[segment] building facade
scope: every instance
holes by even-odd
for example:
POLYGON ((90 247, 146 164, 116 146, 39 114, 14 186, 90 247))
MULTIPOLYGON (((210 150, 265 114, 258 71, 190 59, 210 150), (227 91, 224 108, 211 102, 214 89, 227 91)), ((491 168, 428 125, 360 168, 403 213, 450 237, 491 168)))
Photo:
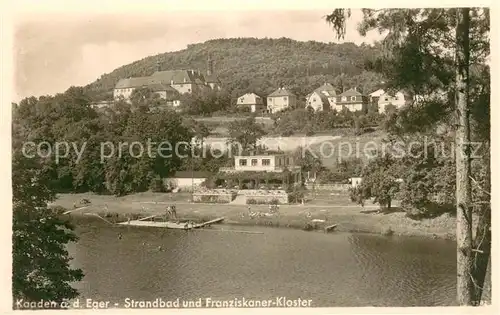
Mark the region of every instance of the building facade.
POLYGON ((286 168, 293 166, 293 162, 292 158, 283 154, 284 155, 266 155, 244 156, 235 156, 235 171, 255 171, 278 172, 282 172, 286 168))
POLYGON ((240 108, 248 108, 250 112, 255 113, 262 113, 266 111, 266 107, 265 106, 262 98, 258 95, 254 93, 246 93, 238 98, 237 102, 237 106, 240 108))
POLYGON ((123 98, 128 102, 134 90, 140 88, 150 88, 161 97, 166 99, 174 104, 180 105, 180 94, 190 94, 200 92, 206 90, 220 90, 220 82, 213 73, 213 62, 209 55, 208 68, 206 76, 197 70, 162 70, 158 61, 157 64, 157 69, 151 76, 141 77, 131 77, 119 80, 113 91, 113 99, 123 98))
POLYGON ((268 95, 267 100, 267 109, 269 113, 276 113, 284 110, 288 108, 294 108, 296 105, 297 98, 291 91, 285 88, 279 88, 272 93, 268 95))
POLYGON ((366 112, 369 100, 369 98, 357 90, 357 88, 353 88, 344 92, 337 96, 335 107, 336 111, 348 110, 352 112, 361 111, 366 112))
POLYGON ((235 177, 239 178, 240 184, 251 183, 250 187, 259 187, 263 184, 273 181, 275 185, 273 189, 282 189, 287 186, 301 184, 302 182, 301 167, 294 164, 293 156, 282 154, 253 155, 245 156, 234 156, 234 167, 223 167, 219 169, 220 177, 223 186, 228 184, 228 180, 234 179, 235 177), (249 178, 246 174, 251 174, 249 178))
POLYGON ((306 108, 309 107, 317 111, 326 111, 335 108, 337 94, 335 88, 330 83, 325 83, 310 94, 306 98, 306 108))
POLYGON ((401 108, 406 105, 409 100, 408 101, 408 96, 403 93, 403 92, 400 91, 392 95, 389 93, 385 93, 380 96, 378 100, 378 109, 379 113, 384 113, 386 112, 386 108, 388 105, 392 105, 396 107, 397 109, 401 108))

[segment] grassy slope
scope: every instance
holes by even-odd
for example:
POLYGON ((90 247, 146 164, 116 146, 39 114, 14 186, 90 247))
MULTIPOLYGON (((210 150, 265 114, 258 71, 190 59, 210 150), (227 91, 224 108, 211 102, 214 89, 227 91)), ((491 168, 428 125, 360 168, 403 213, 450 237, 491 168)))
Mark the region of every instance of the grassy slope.
POLYGON ((342 72, 348 77, 343 80, 345 84, 351 85, 355 84, 361 88, 372 91, 380 81, 379 75, 364 70, 364 60, 376 53, 376 49, 368 46, 357 46, 351 43, 338 44, 313 42, 301 42, 285 38, 275 39, 239 38, 235 39, 218 39, 196 44, 188 45, 187 49, 147 57, 116 69, 110 73, 104 74, 97 80, 85 87, 96 96, 107 97, 119 79, 137 76, 146 76, 154 73, 158 60, 163 70, 174 69, 197 69, 204 73, 206 72, 208 54, 211 54, 214 61, 214 70, 226 91, 233 92, 233 98, 250 91, 265 95, 269 94, 280 85, 291 86, 297 94, 303 96, 327 81, 334 83, 334 79, 342 72))
MULTIPOLYGON (((150 192, 131 195, 123 197, 101 196, 90 194, 61 194, 55 204, 73 210, 73 204, 84 198, 91 200, 91 205, 87 208, 75 211, 74 215, 90 212, 104 214, 107 205, 108 212, 119 214, 119 220, 123 220, 128 216, 133 216, 164 213, 167 204, 177 204, 177 214, 182 218, 200 221, 223 216, 227 224, 254 225, 262 225, 297 228, 302 228, 313 219, 326 220, 319 227, 331 224, 338 224, 337 231, 352 232, 385 233, 391 229, 395 235, 438 237, 450 239, 454 239, 455 220, 447 215, 434 219, 417 221, 407 218, 404 213, 399 212, 388 214, 377 214, 369 211, 379 208, 374 205, 368 205, 364 209, 352 203, 344 196, 331 196, 325 193, 316 195, 314 200, 303 206, 299 205, 281 205, 279 216, 254 219, 247 216, 248 209, 246 205, 227 205, 196 204, 188 203, 190 195, 185 193, 171 194, 149 193, 150 192), (307 213, 311 213, 311 217, 306 217, 307 213)), ((267 206, 252 205, 251 210, 267 212, 267 206)))

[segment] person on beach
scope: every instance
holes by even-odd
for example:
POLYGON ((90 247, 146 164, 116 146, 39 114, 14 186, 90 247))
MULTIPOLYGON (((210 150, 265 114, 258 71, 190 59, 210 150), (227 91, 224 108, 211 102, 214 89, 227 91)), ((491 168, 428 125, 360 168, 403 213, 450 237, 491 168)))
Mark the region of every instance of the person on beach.
POLYGON ((172 207, 171 205, 171 209, 172 217, 176 220, 177 220, 176 207, 174 204, 172 207))
POLYGON ((165 221, 168 221, 168 219, 171 213, 171 207, 169 206, 167 206, 165 214, 165 221))

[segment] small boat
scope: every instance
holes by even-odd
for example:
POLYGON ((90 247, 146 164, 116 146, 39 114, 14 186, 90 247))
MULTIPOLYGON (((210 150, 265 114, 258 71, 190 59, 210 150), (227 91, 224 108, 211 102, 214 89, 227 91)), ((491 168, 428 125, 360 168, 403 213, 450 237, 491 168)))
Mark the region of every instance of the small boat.
POLYGON ((152 227, 156 227, 172 229, 177 229, 188 230, 202 228, 209 225, 222 222, 224 219, 223 217, 201 223, 182 222, 162 221, 151 221, 155 216, 148 217, 136 220, 130 220, 123 222, 117 224, 124 225, 143 226, 152 227))

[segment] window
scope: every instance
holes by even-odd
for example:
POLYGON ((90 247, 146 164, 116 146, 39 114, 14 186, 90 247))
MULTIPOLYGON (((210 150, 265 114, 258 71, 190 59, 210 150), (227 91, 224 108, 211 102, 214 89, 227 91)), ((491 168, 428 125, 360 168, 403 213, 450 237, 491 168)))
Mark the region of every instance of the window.
POLYGON ((284 99, 282 100, 287 101, 287 97, 286 96, 282 98, 284 99))
POLYGON ((244 102, 244 98, 240 98, 240 103, 243 103, 244 102))
POLYGON ((188 89, 188 92, 191 92, 191 89, 188 89))
POLYGON ((240 159, 239 161, 239 165, 242 166, 246 166, 247 164, 247 160, 245 159, 240 159))
POLYGON ((287 157, 286 160, 286 165, 290 165, 290 158, 287 157))
POLYGON ((344 96, 340 99, 343 101, 347 101, 347 97, 345 96, 344 96))
POLYGON ((251 165, 254 166, 256 166, 258 163, 257 159, 252 159, 251 161, 251 165))
POLYGON ((270 163, 270 159, 263 159, 262 161, 262 165, 264 166, 268 166, 272 163, 270 163))
POLYGON ((386 96, 384 100, 386 101, 389 101, 389 98, 387 97, 386 96))
POLYGON ((351 101, 356 101, 356 97, 354 96, 352 96, 351 99, 351 101))
POLYGON ((180 88, 183 88, 183 84, 180 84, 180 88))

